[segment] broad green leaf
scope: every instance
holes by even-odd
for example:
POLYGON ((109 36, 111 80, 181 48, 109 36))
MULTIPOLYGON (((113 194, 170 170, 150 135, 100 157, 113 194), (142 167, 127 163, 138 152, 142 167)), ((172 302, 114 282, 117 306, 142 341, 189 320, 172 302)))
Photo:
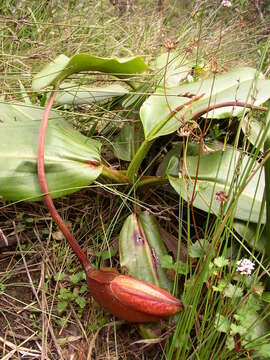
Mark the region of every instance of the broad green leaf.
POLYGON ((86 304, 86 302, 85 297, 79 296, 78 295, 75 299, 75 302, 79 305, 81 309, 84 309, 86 304))
MULTIPOLYGON (((191 120, 197 114, 206 109, 210 106, 227 102, 231 102, 238 101, 254 105, 259 105, 265 102, 270 96, 270 80, 258 79, 255 84, 256 69, 247 68, 238 68, 226 73, 216 75, 216 77, 210 77, 193 82, 184 84, 178 87, 168 88, 165 97, 164 89, 158 88, 156 92, 146 100, 141 108, 140 113, 141 120, 144 128, 145 138, 149 141, 160 136, 166 135, 174 132, 186 122, 191 120), (173 113, 177 108, 177 114, 173 113)), ((243 112, 243 107, 225 107, 208 111, 207 118, 226 118, 232 116, 236 116, 243 112)))
POLYGON ((229 283, 225 289, 224 292, 224 296, 231 298, 242 297, 243 295, 243 290, 240 288, 236 286, 229 283))
POLYGON ((28 95, 26 90, 23 84, 19 79, 18 81, 20 86, 21 94, 22 97, 25 103, 26 104, 31 106, 32 104, 31 100, 28 95))
POLYGON ((188 274, 189 270, 189 268, 188 263, 184 263, 181 261, 174 262, 172 256, 168 255, 165 255, 161 257, 161 264, 162 268, 172 270, 179 274, 184 274, 184 275, 188 274))
POLYGON ((215 325, 214 325, 216 330, 220 332, 227 333, 229 332, 230 328, 230 320, 222 315, 218 313, 217 313, 215 317, 215 325))
MULTIPOLYGON (((24 123, 29 120, 34 120, 40 123, 42 116, 44 109, 38 106, 25 104, 26 103, 12 103, 4 102, 1 98, 0 103, 0 123, 13 123, 21 121, 24 121, 24 123)), ((59 112, 52 110, 49 117, 56 119, 60 119, 59 112)))
MULTIPOLYGON (((1 103, 0 108, 1 119, 0 126, 0 196, 7 200, 39 200, 41 195, 40 185, 37 176, 37 148, 40 124, 44 108, 26 106, 22 104, 1 103)), ((91 184, 100 174, 102 170, 100 162, 100 145, 97 141, 87 138, 71 128, 70 126, 53 111, 51 114, 47 129, 45 149, 45 168, 49 189, 53 198, 63 196, 71 193, 91 184)))
POLYGON ((209 247, 209 241, 205 239, 201 239, 199 243, 199 241, 197 241, 188 248, 188 253, 191 258, 199 258, 204 255, 207 251, 209 247))
POLYGON ((99 257, 104 261, 110 259, 114 256, 115 256, 116 252, 115 249, 111 248, 109 248, 109 249, 101 251, 95 252, 95 256, 99 257))
POLYGON ((90 104, 94 102, 99 102, 115 97, 125 95, 129 91, 120 85, 110 85, 106 87, 95 87, 79 86, 73 83, 65 83, 60 86, 55 98, 55 103, 61 105, 66 104, 77 105, 86 104, 90 104))
POLYGON ((187 78, 188 75, 191 70, 191 66, 186 63, 185 59, 176 52, 171 52, 168 54, 167 52, 162 54, 156 59, 155 68, 158 72, 158 75, 161 74, 161 80, 158 85, 160 86, 164 86, 164 82, 165 70, 166 72, 166 78, 165 82, 167 87, 179 86, 180 82, 187 78))
MULTIPOLYGON (((236 336, 234 335, 239 334, 240 336, 244 336, 246 334, 247 330, 244 326, 235 324, 236 323, 232 323, 230 328, 230 332, 232 336, 236 336)), ((242 292, 240 296, 237 297, 241 297, 242 296, 242 292)), ((228 297, 232 297, 234 296, 230 296, 228 297)))
POLYGON ((165 254, 167 255, 162 256, 161 260, 161 264, 163 268, 170 269, 174 269, 175 265, 175 264, 171 255, 165 254))
MULTIPOLYGON (((258 164, 255 160, 231 148, 227 147, 224 151, 220 150, 212 152, 202 152, 200 158, 200 163, 195 192, 196 195, 194 199, 193 205, 202 210, 219 215, 221 203, 218 194, 224 194, 227 198, 223 205, 225 210, 234 197, 234 193, 239 189, 236 184, 241 178, 241 176, 252 160, 253 170, 258 164), (239 161, 242 158, 241 167, 239 161), (234 176, 237 172, 237 177, 234 176)), ((264 170, 262 169, 255 174, 245 187, 238 199, 234 215, 235 218, 245 220, 252 222, 258 222, 263 198, 264 188, 264 170)), ((184 166, 179 172, 179 159, 175 157, 170 160, 167 172, 170 183, 175 190, 184 200, 189 201, 192 196, 198 161, 198 155, 186 155, 184 166)), ((264 211, 262 221, 265 224, 266 216, 264 211)))
POLYGON ((161 266, 160 258, 168 253, 167 252, 162 240, 159 230, 158 224, 153 215, 152 215, 147 212, 143 212, 138 215, 132 214, 127 218, 120 233, 119 247, 121 267, 125 269, 129 274, 141 280, 145 280, 170 291, 172 287, 172 282, 168 277, 166 271, 161 266))
POLYGON ((265 292, 264 291, 261 297, 264 302, 270 303, 270 292, 268 291, 265 292))
POLYGON ((223 292, 226 287, 227 287, 227 283, 226 280, 222 279, 218 281, 217 286, 213 285, 212 288, 215 291, 219 292, 223 292))
POLYGON ((160 337, 165 327, 164 328, 164 324, 161 323, 163 322, 159 322, 157 323, 143 324, 139 324, 138 327, 139 330, 141 335, 144 339, 155 339, 160 337))
POLYGON ((164 157, 162 161, 159 165, 156 174, 156 176, 165 176, 166 174, 166 170, 171 159, 171 158, 176 156, 179 157, 181 153, 182 149, 182 143, 179 143, 176 147, 172 148, 164 157))
POLYGON ((260 251, 261 251, 265 250, 265 246, 268 240, 267 237, 266 232, 263 227, 261 228, 259 232, 257 241, 256 242, 257 224, 253 223, 247 223, 243 221, 236 219, 233 223, 233 227, 236 231, 243 239, 245 241, 250 245, 260 251))
POLYGON ((67 275, 63 272, 59 272, 54 275, 54 280, 58 282, 58 281, 62 281, 66 279, 67 277, 67 275))
POLYGON ((76 284, 83 280, 85 280, 85 272, 83 271, 76 273, 71 276, 71 282, 72 284, 76 284))
POLYGON ((73 298, 74 297, 72 292, 70 288, 64 288, 64 287, 60 289, 60 292, 58 296, 59 299, 68 300, 72 300, 73 298))
POLYGON ((214 259, 214 263, 217 267, 221 268, 228 265, 229 264, 229 260, 223 257, 224 256, 220 256, 214 259))
POLYGON ((60 312, 60 314, 64 312, 65 311, 66 311, 68 304, 68 302, 66 301, 58 301, 57 304, 57 310, 59 314, 60 312))
MULTIPOLYGON (((179 157, 182 151, 183 144, 182 142, 178 142, 176 146, 175 146, 166 154, 158 167, 156 174, 158 176, 164 176, 166 175, 166 171, 168 167, 170 161, 174 156, 179 157)), ((206 149, 210 151, 218 150, 222 148, 223 148, 223 144, 217 141, 213 141, 215 142, 210 142, 204 143, 206 149)), ((198 148, 197 144, 192 143, 188 143, 187 146, 188 155, 197 155, 198 153, 198 148)))
MULTIPOLYGON (((258 355, 257 359, 269 359, 270 350, 270 346, 269 337, 264 340, 263 338, 259 344, 255 344, 258 346, 256 347, 255 348, 256 354, 258 355)), ((251 345, 253 345, 252 343, 251 345)))
POLYGON ((266 134, 266 124, 253 117, 245 116, 241 123, 241 126, 242 130, 247 137, 251 144, 257 147, 258 147, 261 142, 262 142, 260 149, 260 151, 263 151, 263 143, 265 140, 267 135, 266 134))
POLYGON ((131 161, 135 153, 138 149, 144 137, 142 127, 138 129, 134 129, 134 128, 131 124, 126 124, 121 128, 119 136, 116 138, 113 144, 113 148, 115 156, 119 159, 126 161, 131 161))
POLYGON ((79 53, 70 58, 63 54, 60 55, 55 59, 44 67, 40 72, 36 74, 33 80, 32 87, 34 91, 39 91, 48 86, 57 84, 67 77, 75 73, 86 71, 95 71, 109 73, 123 79, 128 75, 130 75, 143 72, 147 67, 141 57, 121 58, 104 58, 98 57, 85 53, 79 53))
MULTIPOLYGON (((227 336, 226 343, 226 348, 231 351, 235 349, 235 341, 233 337, 234 336, 227 336)), ((244 358, 240 358, 239 360, 244 360, 244 358)), ((229 333, 229 330, 228 331, 229 333)))

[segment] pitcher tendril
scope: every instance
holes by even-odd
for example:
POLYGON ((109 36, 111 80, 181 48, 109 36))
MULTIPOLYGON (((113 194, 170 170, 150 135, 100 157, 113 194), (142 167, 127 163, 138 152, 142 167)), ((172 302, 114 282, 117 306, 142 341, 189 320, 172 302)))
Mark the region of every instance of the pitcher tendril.
POLYGON ((45 172, 45 158, 44 153, 46 134, 46 130, 50 113, 56 93, 56 89, 54 89, 45 108, 40 128, 38 147, 38 160, 37 164, 38 176, 43 196, 52 217, 55 221, 64 235, 78 259, 84 268, 86 274, 88 289, 95 300, 105 309, 120 318, 132 322, 152 322, 157 321, 164 317, 174 314, 182 310, 182 304, 180 300, 174 297, 167 291, 147 282, 138 280, 128 276, 121 275, 115 270, 111 268, 100 270, 95 270, 88 260, 87 256, 78 243, 57 211, 50 195, 45 172))

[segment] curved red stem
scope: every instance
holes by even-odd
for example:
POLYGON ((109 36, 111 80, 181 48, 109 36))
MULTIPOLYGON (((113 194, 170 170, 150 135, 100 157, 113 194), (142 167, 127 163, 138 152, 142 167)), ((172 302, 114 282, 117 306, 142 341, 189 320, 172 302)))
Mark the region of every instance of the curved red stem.
POLYGON ((44 111, 40 129, 38 145, 38 159, 37 164, 38 176, 43 196, 46 204, 52 217, 57 224, 79 260, 83 266, 86 272, 92 269, 92 267, 85 253, 80 246, 75 238, 69 230, 67 226, 57 211, 55 207, 52 199, 50 195, 47 182, 45 173, 44 156, 44 151, 46 134, 46 130, 49 116, 54 100, 56 94, 53 90, 44 111))
POLYGON ((225 102, 211 105, 206 108, 193 116, 192 118, 194 121, 198 120, 201 116, 210 111, 219 108, 226 107, 230 107, 234 106, 239 107, 248 108, 252 110, 254 109, 259 110, 267 110, 266 108, 245 103, 246 102, 235 101, 231 101, 229 102, 225 102))

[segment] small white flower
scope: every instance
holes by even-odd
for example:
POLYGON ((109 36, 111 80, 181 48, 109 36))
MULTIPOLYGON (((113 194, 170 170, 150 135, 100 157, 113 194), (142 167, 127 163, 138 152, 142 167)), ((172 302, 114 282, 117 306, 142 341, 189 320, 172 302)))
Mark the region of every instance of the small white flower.
POLYGON ((194 81, 194 79, 192 75, 190 74, 187 75, 187 80, 189 83, 194 81))
POLYGON ((232 7, 232 2, 228 0, 223 0, 222 3, 223 6, 226 7, 232 7))
POLYGON ((243 274, 247 274, 250 275, 254 269, 255 265, 248 259, 244 259, 237 261, 237 266, 238 264, 236 271, 243 275, 243 274))

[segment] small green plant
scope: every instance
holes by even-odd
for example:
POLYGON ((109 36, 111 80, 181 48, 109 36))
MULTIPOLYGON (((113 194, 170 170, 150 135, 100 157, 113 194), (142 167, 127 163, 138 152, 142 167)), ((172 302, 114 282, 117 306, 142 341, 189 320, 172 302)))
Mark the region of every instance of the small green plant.
POLYGON ((79 307, 78 315, 80 318, 85 307, 86 303, 85 295, 87 291, 87 287, 85 283, 86 277, 85 272, 81 271, 73 274, 72 275, 68 275, 62 272, 55 275, 55 280, 60 283, 65 282, 65 284, 61 287, 57 297, 58 297, 57 308, 58 314, 62 314, 67 312, 69 302, 75 302, 79 307))
POLYGON ((0 293, 3 293, 4 292, 6 288, 5 284, 0 283, 0 293))
POLYGON ((217 286, 212 286, 213 292, 219 292, 224 299, 224 305, 216 314, 214 325, 217 331, 225 335, 226 341, 225 345, 228 350, 244 354, 248 357, 255 355, 255 357, 268 358, 270 349, 267 319, 269 308, 264 301, 264 288, 262 284, 253 273, 254 265, 249 259, 243 259, 238 261, 235 273, 233 277, 226 275, 226 272, 220 269, 229 265, 229 260, 221 257, 214 260, 214 264, 211 268, 211 274, 218 278, 217 286))

